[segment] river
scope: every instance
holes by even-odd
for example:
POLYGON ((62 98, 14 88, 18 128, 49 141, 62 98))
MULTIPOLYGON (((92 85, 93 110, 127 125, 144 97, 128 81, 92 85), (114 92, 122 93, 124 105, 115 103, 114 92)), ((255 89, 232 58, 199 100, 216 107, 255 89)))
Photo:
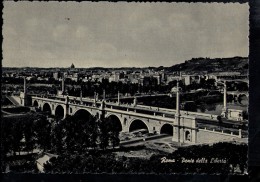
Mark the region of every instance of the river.
MULTIPOLYGON (((218 102, 216 103, 215 103, 199 105, 197 109, 197 112, 200 112, 212 114, 217 114, 217 115, 221 114, 223 107, 223 103, 219 102, 218 102)), ((239 102, 233 102, 235 101, 229 102, 227 104, 227 108, 230 109, 236 109, 246 111, 248 110, 248 99, 246 97, 242 97, 242 100, 239 102)))
MULTIPOLYGON (((223 105, 223 96, 220 97, 216 98, 213 100, 212 98, 210 102, 205 101, 207 100, 205 99, 200 99, 200 101, 196 100, 198 99, 193 98, 194 102, 198 103, 200 104, 194 105, 191 111, 195 111, 205 113, 220 115, 222 111, 223 105)), ((176 105, 176 97, 162 96, 160 97, 154 97, 138 98, 138 104, 152 106, 173 109, 175 109, 176 105)), ((248 107, 248 99, 245 95, 240 99, 242 100, 236 101, 236 102, 229 99, 227 105, 228 109, 236 109, 240 110, 247 111, 248 107)), ((126 103, 132 103, 134 99, 121 99, 121 102, 126 103)), ((184 100, 182 103, 185 102, 184 100)))

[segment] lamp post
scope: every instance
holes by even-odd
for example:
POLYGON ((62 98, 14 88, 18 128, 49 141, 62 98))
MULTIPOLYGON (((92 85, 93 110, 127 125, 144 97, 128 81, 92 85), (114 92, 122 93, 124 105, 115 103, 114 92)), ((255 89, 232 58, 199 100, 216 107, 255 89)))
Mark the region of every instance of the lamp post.
POLYGON ((179 87, 179 80, 177 80, 177 84, 176 97, 176 110, 175 117, 177 121, 177 126, 178 124, 177 129, 177 140, 180 145, 180 97, 179 90, 180 92, 179 87))
POLYGON ((26 83, 26 77, 24 77, 24 95, 28 94, 27 93, 27 89, 26 86, 27 88, 26 83))
POLYGON ((80 90, 80 102, 82 105, 83 101, 82 90, 80 90))
POLYGON ((177 143, 178 141, 179 145, 181 145, 180 132, 180 115, 181 117, 180 110, 180 94, 181 88, 179 87, 179 83, 180 79, 178 79, 177 82, 177 86, 172 88, 172 91, 170 92, 175 92, 176 94, 176 106, 175 119, 174 124, 178 125, 176 126, 178 127, 174 127, 175 131, 173 131, 172 141, 176 141, 176 135, 177 137, 177 143))
POLYGON ((120 105, 120 93, 118 89, 118 105, 120 105))
POLYGON ((64 94, 65 88, 65 83, 63 82, 65 82, 63 77, 62 80, 62 94, 64 94))
POLYGON ((23 93, 20 93, 20 96, 22 100, 21 99, 22 102, 20 103, 24 106, 28 105, 27 104, 27 89, 26 76, 24 76, 24 88, 23 93))
POLYGON ((94 92, 94 107, 96 106, 96 102, 97 100, 96 99, 97 95, 96 97, 96 92, 94 92))
POLYGON ((226 111, 227 111, 227 89, 226 80, 224 83, 224 94, 223 98, 224 96, 223 101, 224 102, 223 105, 224 105, 223 110, 226 111))
POLYGON ((223 82, 225 83, 219 82, 217 83, 220 83, 224 86, 223 91, 223 106, 221 115, 226 118, 228 117, 228 113, 227 102, 227 88, 226 81, 223 82))

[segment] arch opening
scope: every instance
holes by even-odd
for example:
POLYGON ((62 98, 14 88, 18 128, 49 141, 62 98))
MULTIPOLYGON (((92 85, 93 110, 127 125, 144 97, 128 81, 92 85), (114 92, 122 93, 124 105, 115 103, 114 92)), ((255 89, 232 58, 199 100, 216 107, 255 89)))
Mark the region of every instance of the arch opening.
POLYGON ((173 126, 169 124, 165 124, 161 127, 160 134, 164 134, 171 135, 172 137, 173 133, 173 126))
POLYGON ((94 118, 89 111, 82 109, 80 109, 74 113, 73 117, 77 118, 78 119, 85 119, 83 120, 87 119, 91 119, 89 118, 93 119, 94 118))
POLYGON ((106 123, 105 123, 107 126, 109 130, 114 131, 121 132, 122 130, 122 126, 121 122, 118 117, 114 115, 111 115, 106 118, 106 123))
POLYGON ((47 103, 46 102, 43 106, 43 112, 47 113, 47 115, 51 115, 51 108, 49 104, 47 103))
POLYGON ((142 132, 142 130, 147 132, 148 134, 149 131, 147 125, 141 120, 135 120, 130 124, 129 128, 129 132, 141 130, 142 132))
POLYGON ((189 131, 185 131, 185 140, 187 141, 191 141, 191 136, 189 131))
POLYGON ((39 106, 38 102, 36 100, 33 102, 33 106, 36 108, 40 107, 39 106))
POLYGON ((60 105, 58 105, 55 110, 55 117, 59 119, 63 119, 64 117, 64 108, 60 105))

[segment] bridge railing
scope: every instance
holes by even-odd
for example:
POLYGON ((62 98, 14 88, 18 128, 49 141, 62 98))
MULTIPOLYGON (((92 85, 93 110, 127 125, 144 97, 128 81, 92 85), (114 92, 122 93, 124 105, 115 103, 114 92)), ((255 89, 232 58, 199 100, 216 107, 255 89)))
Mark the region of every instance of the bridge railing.
POLYGON ((199 131, 204 131, 214 133, 228 136, 232 136, 240 138, 241 138, 245 135, 242 135, 242 130, 240 129, 237 131, 232 131, 225 129, 218 129, 214 128, 212 129, 204 127, 205 128, 199 128, 199 131))
MULTIPOLYGON (((153 107, 155 106, 138 105, 134 106, 130 104, 122 104, 118 105, 118 103, 111 102, 107 102, 107 105, 109 105, 113 107, 126 107, 129 109, 133 109, 137 112, 140 112, 143 108, 146 112, 147 111, 151 112, 151 114, 161 115, 163 116, 168 115, 173 118, 175 117, 170 115, 175 115, 176 111, 177 110, 165 108, 153 107)), ((217 120, 218 115, 203 113, 187 111, 182 110, 180 111, 182 115, 188 115, 193 116, 200 117, 204 119, 215 120, 217 120)), ((122 110, 124 110, 123 108, 122 110)))
POLYGON ((53 97, 49 97, 42 95, 38 95, 40 96, 34 96, 31 98, 36 99, 42 100, 53 101, 60 101, 64 102, 65 101, 65 97, 64 99, 62 98, 53 97))
MULTIPOLYGON (((107 108, 113 108, 113 107, 119 110, 126 111, 133 111, 138 113, 142 113, 151 115, 155 115, 165 117, 175 118, 174 117, 176 110, 172 109, 155 107, 154 106, 138 105, 135 106, 131 104, 126 103, 122 103, 118 104, 118 102, 116 102, 106 101, 106 106, 110 106, 107 108)), ((182 115, 200 117, 204 119, 217 120, 218 115, 203 113, 185 111, 182 110, 180 111, 182 115)), ((88 100, 82 99, 82 101, 77 97, 69 97, 69 101, 67 101, 71 104, 83 105, 88 106, 93 106, 94 102, 93 100, 88 100)), ((45 100, 51 101, 56 100, 64 102, 65 101, 65 97, 46 97, 43 95, 40 97, 35 97, 37 98, 41 98, 45 100)), ((100 105, 100 101, 97 101, 96 105, 100 105)))
MULTIPOLYGON (((180 110, 181 114, 188 115, 200 116, 206 119, 206 118, 209 119, 217 120, 218 115, 203 113, 188 111, 181 110, 181 112, 180 110)), ((162 108, 150 106, 141 105, 137 105, 138 107, 150 109, 157 112, 172 112, 174 115, 176 112, 176 110, 174 109, 162 108)))

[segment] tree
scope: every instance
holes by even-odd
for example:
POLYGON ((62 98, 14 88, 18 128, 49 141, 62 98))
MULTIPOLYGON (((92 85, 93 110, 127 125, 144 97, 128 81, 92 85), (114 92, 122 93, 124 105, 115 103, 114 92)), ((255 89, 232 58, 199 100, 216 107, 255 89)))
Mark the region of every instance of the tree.
POLYGON ((100 124, 100 132, 101 130, 100 139, 100 148, 104 150, 105 149, 108 147, 109 142, 109 138, 108 129, 105 122, 103 120, 100 124))
POLYGON ((119 133, 121 130, 120 128, 115 121, 115 120, 112 119, 112 117, 109 117, 104 119, 103 124, 106 129, 102 131, 107 132, 104 135, 108 138, 104 139, 107 140, 111 142, 112 144, 113 149, 115 146, 119 145, 120 140, 119 139, 119 133))
POLYGON ((215 89, 215 81, 216 83, 215 79, 207 79, 205 82, 205 87, 203 88, 210 89, 215 89))
POLYGON ((33 128, 33 121, 31 120, 25 120, 24 123, 24 129, 23 127, 25 142, 25 149, 28 153, 34 149, 36 144, 35 138, 35 134, 33 128))
POLYGON ((50 149, 51 143, 51 123, 47 120, 46 116, 42 115, 35 115, 34 118, 34 127, 37 143, 39 147, 45 151, 49 149, 50 149))
POLYGON ((61 154, 63 151, 64 146, 63 139, 63 133, 62 129, 63 130, 62 126, 60 122, 56 121, 57 122, 53 123, 51 134, 51 147, 53 151, 54 152, 58 154, 61 154))
POLYGON ((86 152, 89 148, 95 149, 98 145, 99 141, 99 122, 98 122, 96 117, 94 117, 85 111, 79 111, 73 116, 68 116, 68 117, 61 121, 56 125, 56 129, 54 131, 54 135, 56 135, 56 141, 60 146, 63 142, 63 148, 68 152, 73 153, 77 152, 82 153, 86 152))
POLYGON ((17 153, 18 151, 20 156, 20 152, 22 148, 22 142, 21 142, 23 138, 23 136, 22 125, 18 122, 19 120, 17 122, 13 122, 12 124, 11 131, 12 135, 11 139, 10 148, 12 149, 13 153, 13 155, 16 155, 16 151, 17 153))

